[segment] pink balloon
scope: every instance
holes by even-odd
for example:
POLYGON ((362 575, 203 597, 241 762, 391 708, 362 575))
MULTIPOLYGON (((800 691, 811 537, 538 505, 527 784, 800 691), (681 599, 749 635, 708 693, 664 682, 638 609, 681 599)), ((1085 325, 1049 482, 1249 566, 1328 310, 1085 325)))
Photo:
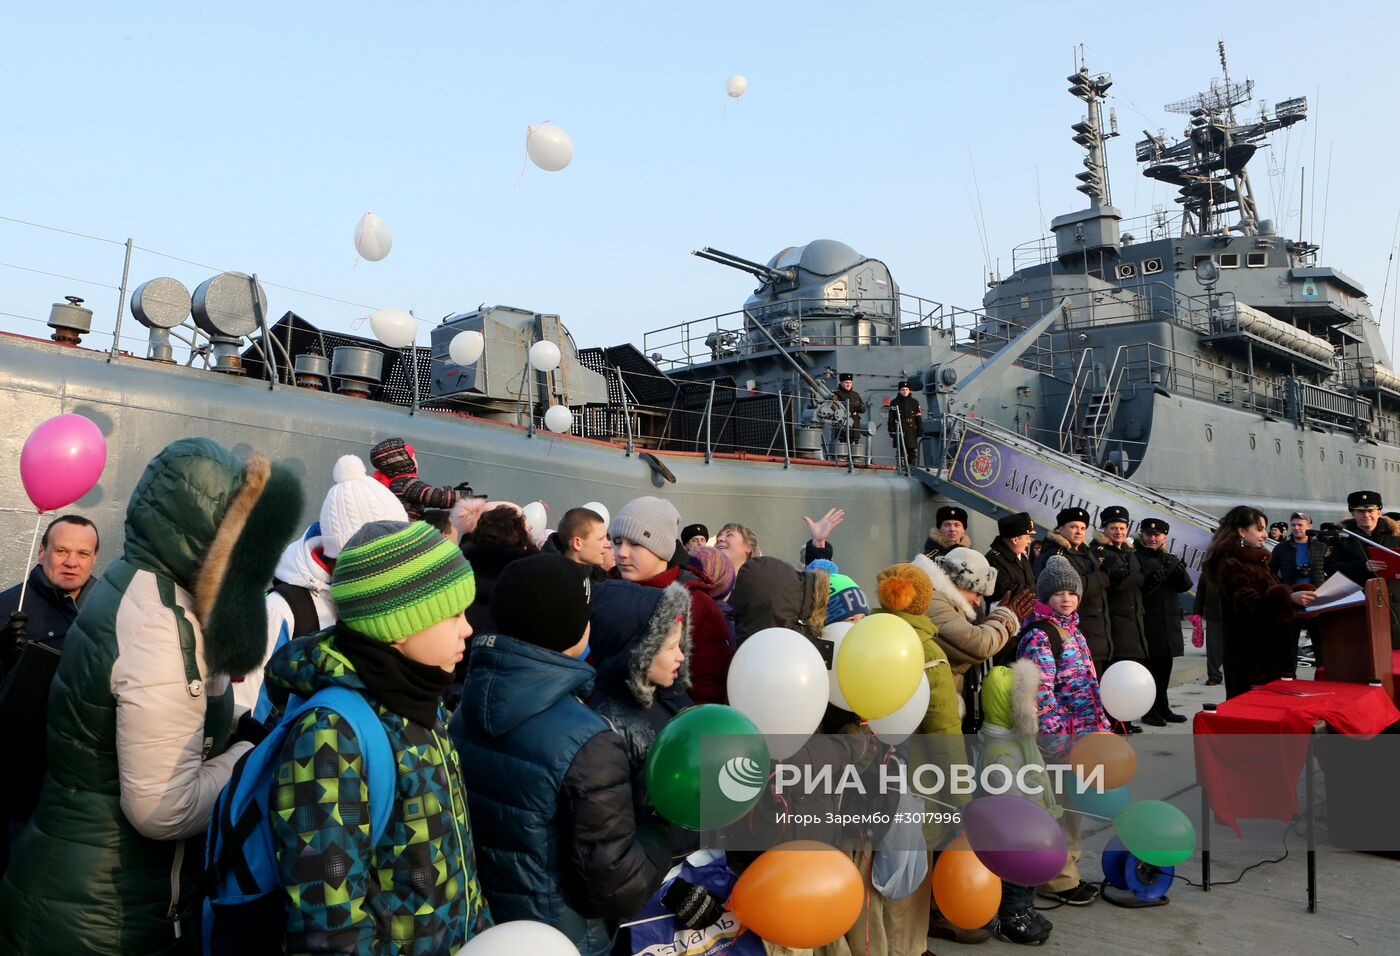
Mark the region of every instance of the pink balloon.
POLYGON ((40 512, 62 508, 75 502, 93 488, 102 474, 106 460, 105 439, 96 424, 81 415, 65 414, 47 420, 33 430, 24 444, 20 458, 20 474, 27 496, 40 512))

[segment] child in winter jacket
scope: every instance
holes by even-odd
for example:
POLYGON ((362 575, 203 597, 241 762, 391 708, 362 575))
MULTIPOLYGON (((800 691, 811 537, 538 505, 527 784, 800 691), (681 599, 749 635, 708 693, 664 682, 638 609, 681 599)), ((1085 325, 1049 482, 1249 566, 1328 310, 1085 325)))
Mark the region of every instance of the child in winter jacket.
POLYGON ((589 650, 591 590, 588 568, 561 555, 539 554, 508 564, 497 582, 492 604, 498 633, 481 635, 473 642, 462 706, 451 719, 451 734, 458 747, 468 783, 470 812, 476 824, 483 889, 496 921, 531 920, 547 923, 565 933, 583 956, 609 956, 617 922, 637 912, 661 884, 669 864, 664 831, 637 823, 636 793, 640 787, 629 763, 625 739, 582 701, 594 689, 595 670, 580 658, 589 650))
MULTIPOLYGON (((1084 584, 1071 563, 1061 555, 1050 556, 1037 579, 1037 615, 1021 637, 1016 658, 1033 662, 1040 676, 1035 702, 1043 747, 1057 757, 1066 754, 1075 739, 1083 734, 1111 730, 1100 701, 1098 683, 1088 645, 1080 629, 1077 611, 1084 584)), ((1078 877, 1077 862, 1080 855, 1079 816, 1065 813, 1060 821, 1071 850, 1063 872, 1040 888, 1041 895, 1069 905, 1087 905, 1093 902, 1098 892, 1078 877)))
POLYGON ((397 793, 387 826, 376 844, 371 844, 370 796, 362 743, 338 713, 318 707, 301 716, 286 740, 268 808, 280 876, 288 894, 286 949, 291 952, 435 954, 454 951, 492 923, 476 875, 466 796, 456 751, 449 745, 440 701, 471 632, 463 613, 474 597, 473 572, 454 545, 425 522, 375 521, 352 535, 339 555, 330 589, 340 619, 332 630, 293 641, 275 655, 267 670, 267 684, 275 702, 292 695, 305 700, 327 685, 345 687, 362 694, 377 713, 397 761, 397 793))
POLYGON ((411 519, 420 519, 424 509, 452 509, 461 496, 471 494, 465 483, 454 487, 435 487, 419 479, 415 450, 401 438, 393 437, 381 441, 371 449, 370 459, 375 471, 372 477, 391 491, 399 498, 411 519))
MULTIPOLYGON (((981 688, 983 723, 978 732, 979 766, 982 770, 994 764, 1008 768, 1013 782, 1024 767, 1043 768, 1044 760, 1037 745, 1040 672, 1033 662, 1023 659, 1010 666, 995 666, 985 675, 981 688)), ((998 913, 997 935, 1005 941, 1022 944, 1040 944, 1048 938, 1053 925, 1034 908, 1035 888, 1002 880, 1002 899, 998 913)), ((1042 769, 1021 774, 1027 785, 1027 792, 1019 794, 1039 804, 1055 817, 1062 817, 1063 809, 1056 803, 1051 782, 1042 769)))

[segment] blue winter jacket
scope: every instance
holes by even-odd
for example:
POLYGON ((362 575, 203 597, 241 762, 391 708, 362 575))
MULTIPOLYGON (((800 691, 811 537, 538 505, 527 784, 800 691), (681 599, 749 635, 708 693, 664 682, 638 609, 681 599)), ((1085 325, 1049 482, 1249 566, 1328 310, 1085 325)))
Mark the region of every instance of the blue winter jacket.
POLYGON ((608 956, 616 922, 637 912, 659 886, 668 866, 664 834, 650 829, 638 830, 628 761, 621 737, 579 699, 592 690, 594 671, 587 663, 504 635, 486 634, 474 639, 462 705, 451 721, 450 733, 458 748, 467 786, 482 888, 495 921, 534 920, 553 925, 568 936, 583 956, 608 956))

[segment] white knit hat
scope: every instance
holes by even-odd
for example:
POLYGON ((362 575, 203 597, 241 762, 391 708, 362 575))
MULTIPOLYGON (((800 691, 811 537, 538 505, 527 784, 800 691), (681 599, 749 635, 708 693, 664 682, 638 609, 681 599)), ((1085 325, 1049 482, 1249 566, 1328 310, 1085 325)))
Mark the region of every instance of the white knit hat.
POLYGON ((344 455, 337 461, 332 474, 334 483, 323 501, 319 517, 323 552, 328 559, 338 557, 346 542, 364 525, 377 521, 407 521, 408 517, 400 500, 386 487, 368 475, 364 462, 356 455, 344 455))
POLYGON ((610 536, 624 538, 640 546, 666 561, 670 561, 675 554, 680 532, 680 514, 670 502, 657 497, 645 496, 630 501, 612 517, 609 530, 610 536))

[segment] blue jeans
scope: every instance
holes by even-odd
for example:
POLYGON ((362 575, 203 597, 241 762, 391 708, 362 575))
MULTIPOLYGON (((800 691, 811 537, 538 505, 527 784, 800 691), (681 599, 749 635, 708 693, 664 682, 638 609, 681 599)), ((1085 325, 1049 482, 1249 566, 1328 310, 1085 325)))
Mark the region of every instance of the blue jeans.
POLYGON ((1012 883, 1002 880, 1002 899, 998 912, 998 916, 1010 916, 1025 911, 1033 906, 1035 897, 1035 888, 1012 883))

